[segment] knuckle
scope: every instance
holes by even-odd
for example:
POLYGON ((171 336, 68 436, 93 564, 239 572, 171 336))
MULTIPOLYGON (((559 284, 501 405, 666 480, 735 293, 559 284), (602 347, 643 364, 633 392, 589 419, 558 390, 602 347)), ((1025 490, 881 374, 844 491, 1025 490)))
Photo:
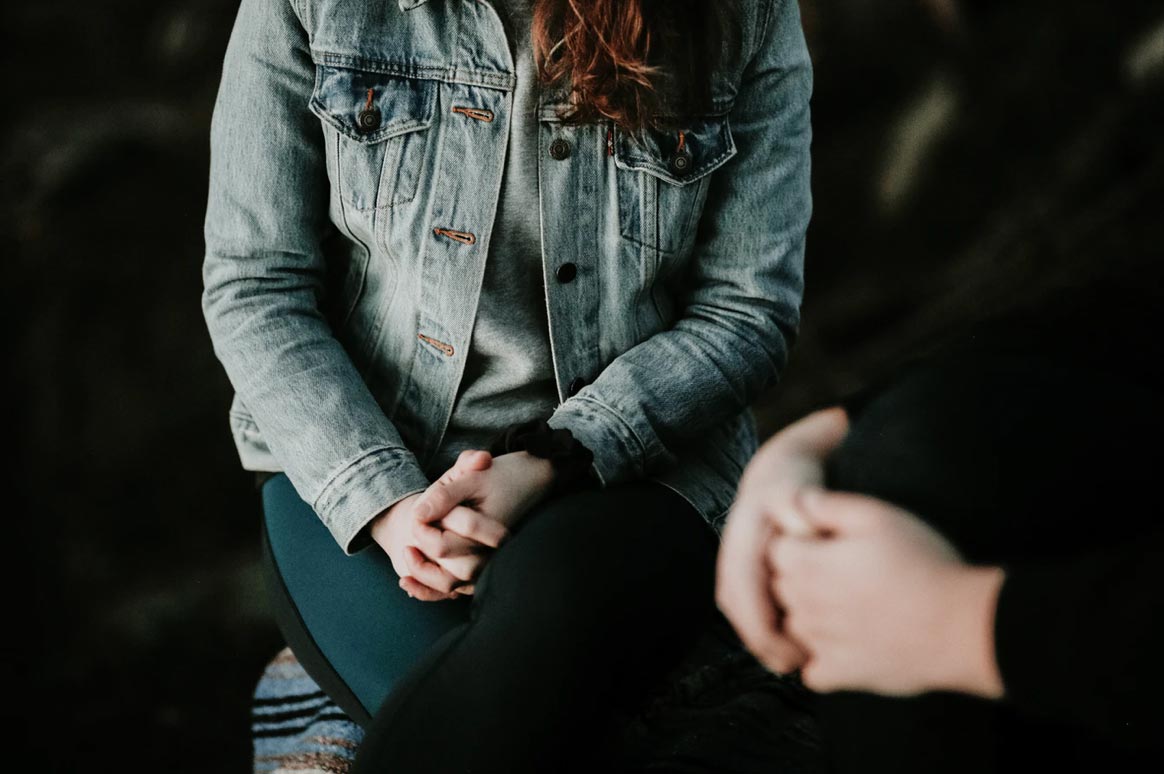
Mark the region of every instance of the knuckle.
POLYGON ((463 576, 461 579, 463 583, 470 584, 476 582, 481 573, 483 562, 477 561, 470 561, 463 564, 463 576))
POLYGON ((466 581, 467 569, 464 562, 460 561, 441 563, 441 570, 450 577, 451 588, 455 588, 465 581, 466 581))
POLYGON ((448 511, 442 521, 445 528, 462 534, 465 533, 463 516, 460 508, 454 507, 448 511))
POLYGON ((444 579, 438 573, 434 572, 431 568, 425 567, 422 571, 417 573, 417 577, 426 585, 439 591, 444 579))
POLYGON ((450 512, 450 518, 457 527, 459 532, 468 535, 472 535, 476 534, 480 526, 480 522, 477 516, 471 509, 465 508, 457 508, 450 512))
POLYGON ((424 582, 431 587, 445 593, 449 592, 457 579, 441 566, 434 564, 428 564, 425 568, 424 582))

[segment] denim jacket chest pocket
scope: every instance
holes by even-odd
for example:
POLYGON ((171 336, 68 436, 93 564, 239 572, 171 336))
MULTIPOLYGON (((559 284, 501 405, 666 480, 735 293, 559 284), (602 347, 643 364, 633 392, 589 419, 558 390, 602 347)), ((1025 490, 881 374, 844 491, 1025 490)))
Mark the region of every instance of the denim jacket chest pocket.
POLYGON ((666 253, 680 253, 688 244, 704 204, 710 174, 731 159, 737 152, 727 115, 691 115, 672 130, 645 129, 638 137, 615 128, 614 158, 618 171, 618 214, 621 237, 640 245, 666 253))
POLYGON ((317 64, 315 85, 309 107, 322 122, 328 138, 328 171, 334 189, 345 205, 360 211, 384 209, 411 201, 416 194, 425 156, 425 150, 436 109, 438 85, 435 81, 357 68, 317 64))

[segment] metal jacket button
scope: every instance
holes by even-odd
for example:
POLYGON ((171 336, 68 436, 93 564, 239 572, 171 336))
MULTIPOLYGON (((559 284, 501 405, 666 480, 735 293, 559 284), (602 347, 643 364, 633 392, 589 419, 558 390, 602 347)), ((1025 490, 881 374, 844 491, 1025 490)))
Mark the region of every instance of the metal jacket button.
POLYGON ((691 170, 692 162, 692 157, 690 153, 684 149, 675 153, 672 158, 670 164, 672 171, 678 175, 684 175, 691 170))
POLYGON ((568 141, 562 138, 557 138, 550 144, 550 155, 555 159, 559 160, 567 158, 570 153, 570 145, 568 141))
POLYGON ((587 383, 584 378, 579 376, 572 379, 568 386, 568 393, 571 397, 578 392, 587 383))
POLYGON ((360 111, 357 117, 357 121, 360 131, 365 132, 372 132, 379 128, 381 121, 381 111, 377 108, 366 108, 360 111))
POLYGON ((556 275, 559 282, 566 283, 570 282, 575 278, 577 271, 576 263, 571 262, 567 262, 562 264, 557 268, 556 275))

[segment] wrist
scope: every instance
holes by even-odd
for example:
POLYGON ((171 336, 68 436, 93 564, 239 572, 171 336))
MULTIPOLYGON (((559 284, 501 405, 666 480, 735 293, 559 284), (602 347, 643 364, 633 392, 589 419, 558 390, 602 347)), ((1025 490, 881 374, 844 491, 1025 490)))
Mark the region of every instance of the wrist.
POLYGON ((542 495, 552 497, 583 488, 597 488, 601 483, 594 473, 592 451, 572 435, 569 429, 551 427, 546 419, 535 419, 510 424, 494 438, 489 447, 490 454, 497 456, 508 453, 520 453, 542 460, 545 464, 540 466, 540 479, 549 483, 548 490, 542 495))
POLYGON ((386 551, 388 546, 387 539, 389 517, 392 511, 392 507, 378 513, 369 524, 369 535, 372 541, 386 551))
POLYGON ((552 490, 557 477, 557 472, 553 462, 549 459, 536 456, 525 450, 519 450, 509 453, 518 456, 529 471, 529 479, 531 488, 537 491, 539 495, 545 496, 552 490))
POLYGON ((398 500, 375 516, 370 523, 369 532, 373 541, 387 552, 389 545, 389 536, 393 522, 393 517, 400 511, 404 504, 419 494, 413 493, 398 500))
POLYGON ((1004 690, 995 652, 994 626, 998 597, 1005 575, 1003 568, 963 565, 957 569, 952 581, 948 610, 953 611, 947 636, 941 639, 945 664, 936 687, 945 690, 951 690, 991 699, 1003 698, 1004 690))

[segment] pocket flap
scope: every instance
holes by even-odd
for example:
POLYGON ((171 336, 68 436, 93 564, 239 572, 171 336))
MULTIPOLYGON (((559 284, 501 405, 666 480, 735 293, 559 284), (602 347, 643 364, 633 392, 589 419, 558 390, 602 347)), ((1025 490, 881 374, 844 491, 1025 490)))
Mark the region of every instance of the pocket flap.
POLYGON ((430 80, 328 65, 317 65, 315 87, 309 106, 313 113, 349 138, 361 143, 372 144, 404 133, 430 127, 434 118, 438 83, 430 80))
POLYGON ((737 150, 732 137, 727 115, 690 116, 675 129, 668 131, 647 128, 640 137, 616 130, 617 134, 615 164, 622 169, 644 171, 674 185, 682 186, 694 182, 718 168, 736 154, 737 150))

